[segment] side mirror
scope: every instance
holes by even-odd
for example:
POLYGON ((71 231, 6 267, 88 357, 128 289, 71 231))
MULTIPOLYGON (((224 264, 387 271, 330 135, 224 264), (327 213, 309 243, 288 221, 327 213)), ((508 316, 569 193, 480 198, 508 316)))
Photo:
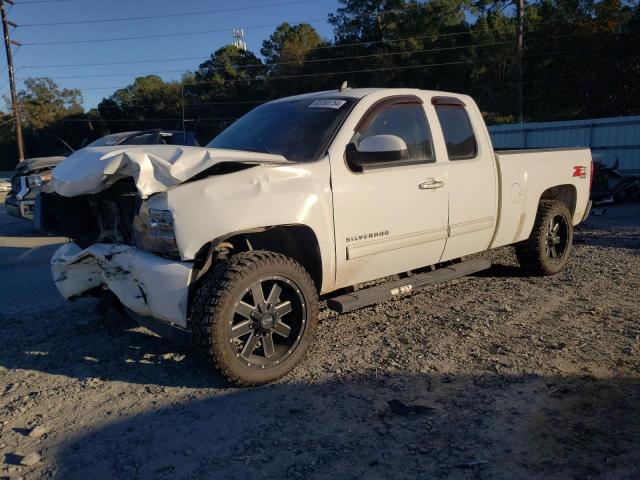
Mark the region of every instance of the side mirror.
POLYGON ((362 170, 368 166, 380 165, 408 158, 408 149, 404 140, 398 136, 390 135, 373 135, 362 139, 357 147, 352 143, 348 145, 346 150, 347 160, 352 167, 358 170, 362 170))

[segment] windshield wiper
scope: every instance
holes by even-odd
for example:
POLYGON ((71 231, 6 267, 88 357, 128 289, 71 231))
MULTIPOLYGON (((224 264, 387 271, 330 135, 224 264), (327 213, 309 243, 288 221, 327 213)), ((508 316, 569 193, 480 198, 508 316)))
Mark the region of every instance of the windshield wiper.
POLYGON ((253 151, 253 152, 270 154, 275 155, 282 155, 279 153, 277 153, 273 151, 266 147, 258 147, 254 148, 248 149, 249 151, 253 151))

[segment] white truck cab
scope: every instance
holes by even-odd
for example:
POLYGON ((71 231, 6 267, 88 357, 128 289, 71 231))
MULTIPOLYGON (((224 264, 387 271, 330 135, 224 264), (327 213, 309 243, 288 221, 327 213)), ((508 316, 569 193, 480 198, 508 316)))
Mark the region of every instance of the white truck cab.
POLYGON ((67 235, 75 241, 61 247, 52 258, 53 281, 66 298, 109 290, 127 310, 139 318, 154 318, 189 335, 197 349, 210 358, 226 376, 241 384, 262 384, 284 375, 300 361, 313 336, 320 296, 327 298, 329 307, 344 312, 490 266, 483 260, 458 261, 464 256, 515 243, 519 260, 531 273, 547 275, 559 272, 567 262, 571 248, 573 227, 588 214, 591 166, 589 149, 565 149, 495 152, 478 107, 470 97, 453 93, 404 89, 343 89, 280 99, 257 107, 220 134, 206 147, 153 146, 88 148, 75 153, 54 169, 52 187, 41 195, 40 222, 45 229, 67 235), (415 275, 366 289, 353 288, 362 283, 407 272, 415 275))

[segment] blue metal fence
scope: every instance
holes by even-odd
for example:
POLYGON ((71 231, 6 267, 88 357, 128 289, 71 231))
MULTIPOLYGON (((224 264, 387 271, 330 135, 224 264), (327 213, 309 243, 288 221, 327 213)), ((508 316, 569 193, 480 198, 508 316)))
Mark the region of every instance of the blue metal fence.
POLYGON ((578 147, 590 147, 593 153, 594 158, 602 160, 606 165, 613 165, 617 159, 619 163, 619 170, 623 173, 640 173, 640 116, 626 116, 628 117, 606 118, 586 120, 515 124, 490 126, 489 130, 495 149, 525 148, 578 147))

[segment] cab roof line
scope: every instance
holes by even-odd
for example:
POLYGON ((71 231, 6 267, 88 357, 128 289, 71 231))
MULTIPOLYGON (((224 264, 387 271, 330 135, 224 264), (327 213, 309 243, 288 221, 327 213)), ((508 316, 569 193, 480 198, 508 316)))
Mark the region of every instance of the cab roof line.
POLYGON ((377 113, 389 106, 402 104, 407 105, 414 104, 423 104, 423 100, 419 96, 411 94, 404 94, 400 95, 396 95, 385 97, 375 102, 364 114, 353 130, 358 132, 367 127, 377 113))
POLYGON ((454 97, 444 96, 433 96, 432 99, 432 104, 435 106, 457 106, 464 107, 466 106, 464 102, 458 98, 454 97))

